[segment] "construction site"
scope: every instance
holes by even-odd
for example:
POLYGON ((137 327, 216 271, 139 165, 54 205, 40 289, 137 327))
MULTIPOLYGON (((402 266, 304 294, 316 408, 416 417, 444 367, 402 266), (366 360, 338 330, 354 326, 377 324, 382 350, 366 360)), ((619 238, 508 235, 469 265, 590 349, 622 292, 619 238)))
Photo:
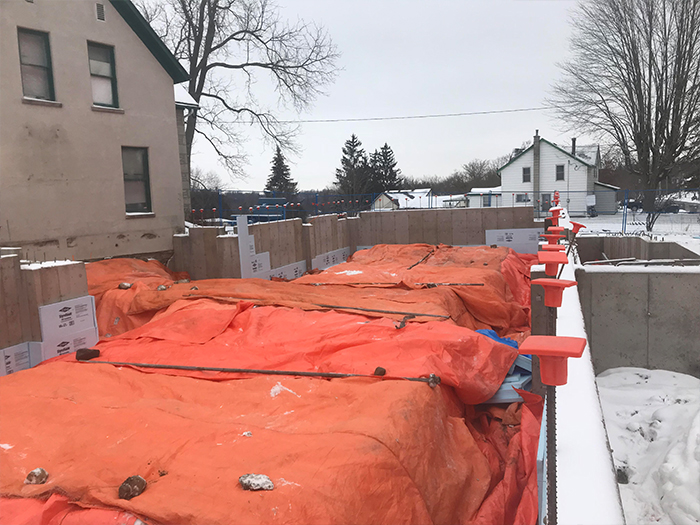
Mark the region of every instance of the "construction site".
POLYGON ((254 224, 239 215, 235 228, 193 226, 174 237, 174 253, 167 266, 155 260, 116 258, 92 262, 25 260, 21 247, 4 247, 0 261, 0 342, 4 355, 0 392, 0 522, 10 524, 416 523, 624 523, 618 468, 613 461, 594 375, 614 367, 658 368, 698 376, 697 309, 685 309, 680 317, 674 304, 700 304, 698 253, 674 243, 584 234, 586 225, 569 220, 566 210, 555 205, 546 221, 535 221, 532 208, 470 209, 363 212, 357 217, 323 216, 254 224))

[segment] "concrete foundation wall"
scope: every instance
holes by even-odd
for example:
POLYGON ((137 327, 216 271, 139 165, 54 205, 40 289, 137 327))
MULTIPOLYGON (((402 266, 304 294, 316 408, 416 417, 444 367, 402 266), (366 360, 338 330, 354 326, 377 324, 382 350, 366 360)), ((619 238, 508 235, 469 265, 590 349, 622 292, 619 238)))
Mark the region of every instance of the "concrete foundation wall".
POLYGON ((615 367, 628 366, 670 370, 700 377, 700 294, 700 268, 639 268, 628 270, 588 267, 577 268, 576 275, 582 309, 596 373, 615 367))
POLYGON ((650 241, 639 236, 621 237, 590 237, 582 236, 577 239, 578 252, 582 262, 606 259, 603 254, 609 259, 635 258, 642 260, 667 259, 695 259, 700 258, 697 254, 673 242, 664 242, 650 241))

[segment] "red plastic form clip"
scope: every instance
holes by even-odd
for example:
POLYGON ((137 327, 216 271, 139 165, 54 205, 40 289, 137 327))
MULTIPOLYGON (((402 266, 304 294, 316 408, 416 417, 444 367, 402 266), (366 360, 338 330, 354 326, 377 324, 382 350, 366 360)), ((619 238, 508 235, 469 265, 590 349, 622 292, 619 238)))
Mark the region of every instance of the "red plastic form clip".
POLYGON ((567 357, 581 358, 586 345, 585 338, 553 336, 529 336, 520 346, 519 353, 524 354, 537 355, 540 360, 540 373, 542 384, 554 386, 566 385, 568 378, 567 357))
POLYGON ((580 229, 585 228, 586 228, 586 226, 580 223, 574 222, 575 221, 570 221, 572 228, 573 233, 576 234, 578 233, 580 229))
POLYGON ((544 251, 562 251, 566 250, 566 246, 565 245, 557 244, 546 244, 541 246, 540 245, 540 249, 544 251))
POLYGON ((532 285, 541 285, 544 289, 545 292, 544 301, 545 306, 550 307, 560 307, 562 303, 563 292, 564 288, 576 285, 577 281, 545 278, 531 280, 532 285))
POLYGON ((542 234, 539 236, 545 238, 548 242, 548 244, 557 244, 559 240, 563 237, 563 235, 557 234, 542 234))
POLYGON ((568 259, 565 253, 558 251, 541 251, 537 252, 539 264, 545 264, 545 271, 546 275, 553 277, 557 275, 558 268, 559 264, 567 264, 568 259))

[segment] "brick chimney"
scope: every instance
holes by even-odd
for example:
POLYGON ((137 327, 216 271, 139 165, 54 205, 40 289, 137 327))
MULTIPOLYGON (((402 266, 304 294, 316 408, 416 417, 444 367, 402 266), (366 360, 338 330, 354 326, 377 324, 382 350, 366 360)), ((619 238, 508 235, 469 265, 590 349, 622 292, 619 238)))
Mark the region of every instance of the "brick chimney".
MULTIPOLYGON (((534 201, 541 200, 540 189, 540 141, 539 130, 536 130, 533 140, 533 183, 534 201)), ((540 207, 538 206, 536 210, 536 216, 539 216, 539 211, 540 207)))
POLYGON ((571 154, 575 156, 576 154, 576 137, 572 138, 571 147, 571 154))

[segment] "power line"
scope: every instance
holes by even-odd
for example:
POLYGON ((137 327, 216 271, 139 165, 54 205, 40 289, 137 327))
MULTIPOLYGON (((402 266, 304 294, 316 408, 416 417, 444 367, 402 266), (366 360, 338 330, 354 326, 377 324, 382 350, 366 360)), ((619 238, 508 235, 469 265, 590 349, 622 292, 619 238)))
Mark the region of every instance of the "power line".
POLYGON ((530 108, 523 108, 499 110, 480 111, 455 113, 435 114, 395 116, 383 117, 353 118, 325 119, 291 120, 287 120, 279 121, 279 123, 288 124, 315 123, 330 123, 353 122, 381 121, 404 120, 455 117, 483 115, 515 113, 524 112, 540 111, 550 109, 549 107, 534 107, 530 108))

